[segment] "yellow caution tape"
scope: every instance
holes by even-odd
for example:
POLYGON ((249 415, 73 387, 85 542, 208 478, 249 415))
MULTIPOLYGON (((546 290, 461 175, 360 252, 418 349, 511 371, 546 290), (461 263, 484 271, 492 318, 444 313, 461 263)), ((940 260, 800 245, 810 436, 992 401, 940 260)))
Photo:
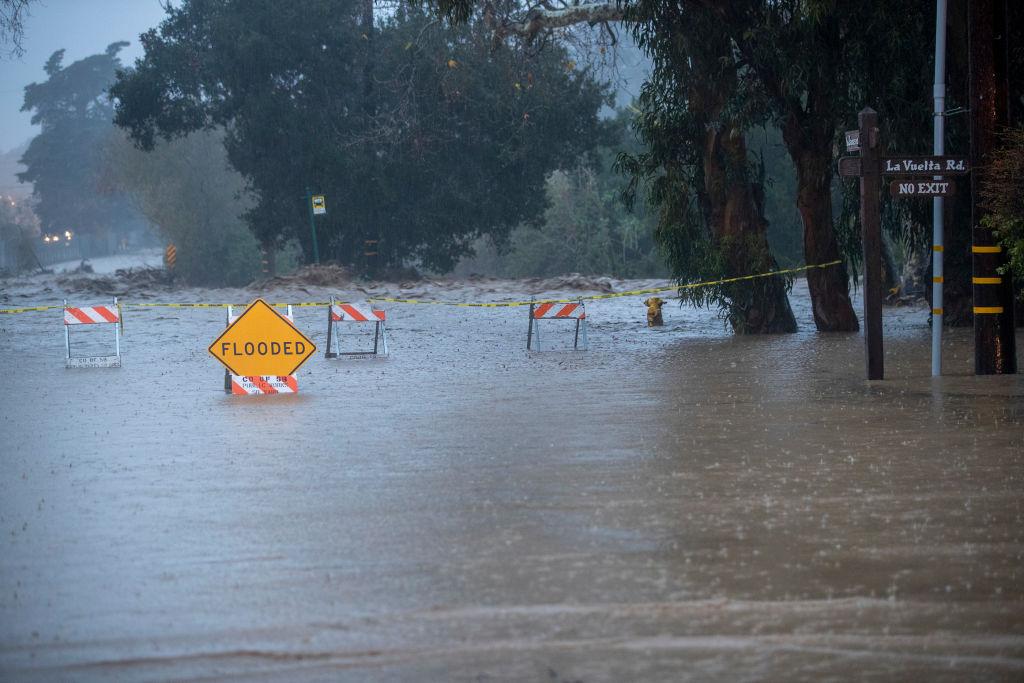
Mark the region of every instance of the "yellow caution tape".
POLYGON ((64 308, 61 306, 52 305, 54 306, 44 306, 24 307, 14 308, 0 309, 0 314, 14 314, 28 312, 54 310, 64 308))
MULTIPOLYGON (((712 286, 800 272, 812 269, 829 267, 840 264, 842 260, 836 260, 831 262, 750 275, 693 283, 577 297, 569 299, 537 299, 530 301, 492 302, 454 302, 383 297, 367 297, 366 301, 408 304, 439 305, 459 307, 473 307, 490 308, 527 306, 531 304, 560 303, 570 303, 636 296, 712 286)), ((221 308, 232 307, 245 308, 248 304, 226 303, 194 303, 140 302, 136 303, 120 302, 118 306, 156 308, 221 308)), ((35 311, 44 311, 62 309, 61 305, 41 306, 0 309, 0 314, 12 314, 35 311)), ((288 306, 299 307, 328 307, 331 302, 301 302, 299 303, 271 303, 272 307, 283 308, 288 306)), ((334 303, 346 303, 341 300, 334 303)))
MULTIPOLYGON (((249 304, 229 303, 165 303, 147 302, 145 303, 126 303, 125 306, 140 307, 160 307, 183 308, 225 308, 229 307, 244 308, 249 304)), ((289 306, 296 307, 319 307, 328 306, 330 302, 302 302, 298 303, 271 303, 270 306, 280 308, 285 308, 289 306)))

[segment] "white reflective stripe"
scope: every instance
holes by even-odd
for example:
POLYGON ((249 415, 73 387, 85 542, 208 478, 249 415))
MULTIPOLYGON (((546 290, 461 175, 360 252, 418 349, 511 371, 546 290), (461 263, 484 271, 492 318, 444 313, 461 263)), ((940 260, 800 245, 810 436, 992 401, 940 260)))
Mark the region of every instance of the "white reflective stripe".
POLYGON ((231 375, 232 393, 237 394, 259 395, 280 393, 285 394, 297 393, 297 383, 293 375, 285 376, 243 376, 231 375), (254 380, 261 382, 258 385, 254 380))

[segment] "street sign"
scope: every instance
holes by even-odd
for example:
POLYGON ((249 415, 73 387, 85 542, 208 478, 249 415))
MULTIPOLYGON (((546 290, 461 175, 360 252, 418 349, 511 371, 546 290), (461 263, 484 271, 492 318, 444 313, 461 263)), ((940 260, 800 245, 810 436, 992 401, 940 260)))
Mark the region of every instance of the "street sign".
POLYGON ((840 176, 847 177, 857 177, 861 175, 861 161, 860 157, 840 157, 838 167, 840 176))
POLYGON ((890 183, 890 195, 894 197, 943 197, 955 194, 955 182, 947 180, 942 181, 920 180, 897 180, 890 183))
POLYGON ((894 157, 882 159, 881 172, 887 175, 932 175, 965 174, 970 171, 969 163, 966 157, 934 156, 916 156, 914 157, 894 157))
POLYGON ((209 352, 223 364, 231 374, 242 376, 283 376, 292 375, 316 350, 314 343, 297 329, 290 321, 261 299, 256 299, 246 309, 209 347, 209 352))
POLYGON ((315 215, 322 215, 327 213, 324 195, 313 195, 311 199, 312 203, 312 210, 315 215))
POLYGON ((860 131, 858 130, 845 131, 845 139, 846 151, 849 152, 858 151, 860 148, 860 131))

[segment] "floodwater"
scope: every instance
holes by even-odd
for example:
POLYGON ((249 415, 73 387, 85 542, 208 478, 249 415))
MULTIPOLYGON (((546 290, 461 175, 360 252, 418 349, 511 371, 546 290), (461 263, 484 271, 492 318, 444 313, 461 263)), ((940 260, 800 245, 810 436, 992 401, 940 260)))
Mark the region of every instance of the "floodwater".
MULTIPOLYGON (((64 370, 61 311, 0 316, 0 449, 0 679, 7 681, 464 681, 1023 680, 1024 676, 1024 377, 973 377, 970 329, 946 333, 946 377, 930 379, 928 313, 922 308, 886 309, 886 381, 864 382, 862 336, 816 334, 802 282, 792 296, 802 330, 794 335, 735 339, 711 313, 668 304, 664 329, 646 329, 641 297, 589 303, 591 350, 573 352, 571 323, 541 321, 545 352, 526 352, 526 309, 388 305, 390 358, 323 359, 327 313, 321 308, 297 308, 296 323, 321 349, 298 373, 298 396, 227 397, 221 367, 205 350, 225 326, 220 309, 126 308, 122 369, 64 370)), ((411 294, 469 301, 514 297, 515 283, 415 290, 411 294)), ((243 301, 254 292, 193 290, 170 295, 176 301, 243 301)), ((8 284, 6 305, 59 302, 61 291, 21 291, 8 284)), ((307 288, 266 293, 268 300, 323 301, 329 289, 307 288)), ((77 330, 76 343, 109 344, 108 330, 77 330)), ((370 348, 371 334, 345 331, 346 351, 370 348)))

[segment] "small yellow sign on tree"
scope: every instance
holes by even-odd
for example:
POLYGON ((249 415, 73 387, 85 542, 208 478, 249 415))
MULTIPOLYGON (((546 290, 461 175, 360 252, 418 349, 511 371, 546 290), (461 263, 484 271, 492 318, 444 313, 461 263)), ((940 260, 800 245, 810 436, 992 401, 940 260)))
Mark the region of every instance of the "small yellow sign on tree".
POLYGON ((209 347, 209 352, 221 362, 232 374, 240 376, 285 376, 293 374, 316 350, 315 344, 298 330, 290 321, 261 299, 256 299, 246 309, 209 347))

